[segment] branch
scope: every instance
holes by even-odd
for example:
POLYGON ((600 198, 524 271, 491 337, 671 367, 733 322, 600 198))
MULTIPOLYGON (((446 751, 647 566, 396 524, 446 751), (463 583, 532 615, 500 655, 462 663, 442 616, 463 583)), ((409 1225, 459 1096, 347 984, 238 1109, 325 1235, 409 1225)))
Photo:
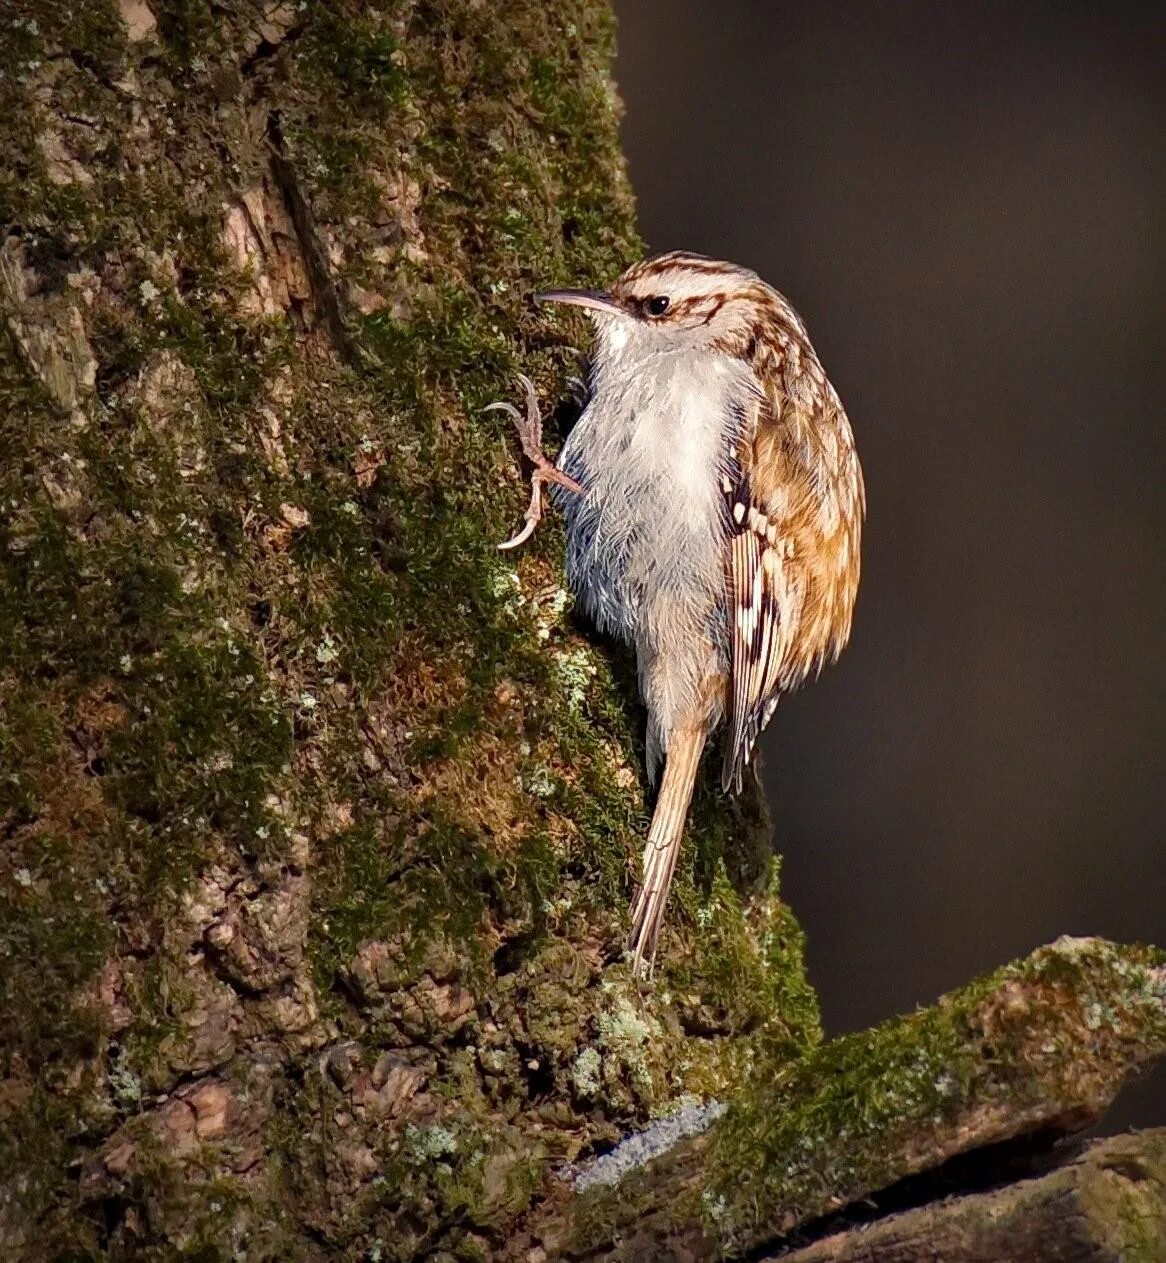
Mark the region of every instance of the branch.
POLYGON ((1166 1128, 1137 1134, 1114 1137, 1093 1144, 1069 1164, 1046 1175, 982 1193, 945 1200, 826 1237, 808 1247, 780 1255, 783 1263, 875 1263, 892 1258, 897 1263, 922 1263, 942 1259, 947 1263, 997 1263, 1005 1259, 1056 1259, 1071 1263, 1121 1263, 1132 1258, 1156 1258, 1166 1237, 1166 1128))
POLYGON ((552 1258, 698 1260, 757 1251, 808 1224, 960 1154, 1020 1137, 1065 1135, 1096 1122, 1134 1071, 1166 1052, 1166 957, 1156 950, 1067 937, 938 1001, 933 1007, 827 1044, 796 1064, 771 1072, 763 1052, 739 1099, 703 1135, 685 1140, 609 1185, 577 1194, 548 1209, 529 1237, 552 1258))

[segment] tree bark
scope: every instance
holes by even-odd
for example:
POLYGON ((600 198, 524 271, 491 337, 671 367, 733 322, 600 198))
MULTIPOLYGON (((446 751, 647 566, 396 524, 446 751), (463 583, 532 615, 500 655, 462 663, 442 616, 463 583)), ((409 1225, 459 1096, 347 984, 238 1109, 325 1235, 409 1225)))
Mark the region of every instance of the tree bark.
POLYGON ((1166 962, 1159 952, 1068 937, 942 999, 936 1006, 824 1045, 784 1068, 762 1056, 723 1114, 698 1136, 603 1158, 566 1198, 533 1224, 529 1237, 551 1257, 622 1260, 648 1258, 681 1263, 749 1253, 802 1232, 820 1233, 829 1216, 853 1207, 901 1199, 905 1181, 930 1172, 932 1189, 1008 1176, 1013 1157, 1095 1124, 1131 1075, 1166 1052, 1166 962))
POLYGON ((1063 1263, 1122 1263, 1159 1258, 1166 1235, 1166 1129, 1098 1141, 1066 1166, 1047 1175, 978 1194, 953 1198, 891 1216, 880 1223, 833 1234, 810 1246, 780 1255, 784 1263, 914 1263, 942 1259, 947 1263, 1023 1263, 1027 1260, 1055 1259, 1063 1263))
POLYGON ((163 1256, 199 1248, 264 1257, 413 1257, 495 1250, 558 1163, 614 1141, 685 1092, 724 1094, 741 1053, 733 1037, 766 1029, 792 1053, 817 1040, 816 1003, 802 973, 800 930, 771 885, 746 910, 726 875, 758 877, 755 834, 705 786, 657 991, 642 994, 621 962, 625 912, 645 822, 642 736, 631 665, 574 624, 561 583, 561 535, 552 519, 517 559, 495 550, 522 517, 525 482, 509 421, 484 405, 518 395, 517 372, 532 374, 554 413, 584 329, 536 315, 529 293, 552 284, 604 284, 640 252, 617 135, 610 10, 595 0, 362 4, 25 0, 0 17, 0 331, 0 1254, 163 1256))
MULTIPOLYGON (((0 1253, 9 1258, 453 1259, 546 1251, 533 1234, 568 1194, 558 1173, 692 1099, 760 1102, 766 1081, 810 1083, 828 1066, 795 918, 781 900, 757 794, 731 805, 703 778, 652 988, 637 986, 622 958, 627 905, 646 823, 642 728, 632 663, 571 618, 554 519, 516 559, 495 550, 521 519, 525 498, 514 435, 487 403, 516 395, 519 370, 538 382, 552 438, 572 419, 565 386, 583 328, 534 312, 528 294, 554 284, 605 284, 640 252, 617 134, 610 10, 601 0, 389 0, 378 6, 273 0, 20 0, 0 17, 0 1046, 0 1253)), ((787 1230, 770 1197, 756 1222, 721 1215, 725 1250, 787 1230)), ((692 1168, 718 1215, 713 1179, 752 1162, 708 1145, 721 1165, 692 1168)), ((842 1175, 803 1204, 830 1206, 876 1184, 842 1175)), ((854 1083, 878 1080, 877 1040, 851 1068, 854 1083)), ((914 1128, 920 1119, 886 1099, 886 1127, 914 1128)), ((738 1113, 759 1145, 779 1145, 753 1114, 738 1113)), ((1132 1059, 1118 1038, 1106 1084, 1132 1059)), ((1131 970, 1157 967, 1113 949, 1131 970)))

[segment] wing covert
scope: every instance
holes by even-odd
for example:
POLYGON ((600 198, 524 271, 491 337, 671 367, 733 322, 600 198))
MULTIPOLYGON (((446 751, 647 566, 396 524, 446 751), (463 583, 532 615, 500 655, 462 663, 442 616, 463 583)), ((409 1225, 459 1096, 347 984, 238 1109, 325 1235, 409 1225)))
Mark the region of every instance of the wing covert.
POLYGON ((859 577, 859 550, 865 503, 862 476, 846 415, 799 323, 770 328, 770 336, 752 340, 747 348, 760 389, 742 430, 734 476, 721 482, 729 508, 727 596, 730 648, 729 735, 722 775, 723 787, 739 789, 757 738, 771 718, 781 695, 837 657, 848 638, 859 577))
POLYGON ((753 501, 746 478, 731 494, 730 514, 734 533, 730 541, 729 604, 731 656, 728 743, 722 774, 723 789, 741 791, 744 772, 757 736, 775 708, 789 629, 789 612, 782 609, 787 587, 774 527, 753 501))

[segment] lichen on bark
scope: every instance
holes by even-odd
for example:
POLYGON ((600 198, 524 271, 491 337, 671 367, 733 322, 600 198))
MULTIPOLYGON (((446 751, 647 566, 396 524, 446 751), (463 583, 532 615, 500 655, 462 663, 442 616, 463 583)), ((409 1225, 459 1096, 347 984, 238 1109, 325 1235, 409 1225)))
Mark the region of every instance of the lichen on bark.
MULTIPOLYGON (((380 6, 280 0, 20 0, 0 14, 0 822, 0 1254, 20 1258, 470 1259, 604 1249, 636 1214, 691 1253, 747 1250, 943 1155, 953 1126, 985 1101, 1009 1127, 1095 1104, 1162 1035, 1162 959, 1143 950, 1062 944, 899 1022, 823 1046, 798 924, 781 899, 757 796, 732 804, 702 779, 653 986, 635 985, 622 958, 627 906, 646 822, 642 721, 631 662, 572 618, 553 518, 517 560, 496 553, 526 499, 507 421, 483 409, 530 372, 550 410, 575 366, 572 336, 527 301, 539 286, 604 283, 640 252, 618 141, 611 12, 601 0, 388 0, 380 6), (576 1199, 561 1174, 655 1117, 712 1097, 733 1103, 709 1133, 612 1194, 576 1199), (1035 1030, 1072 1035, 1047 1050, 1035 1030)), ((560 403, 549 426, 561 435, 572 408, 560 403)))
POLYGON ((629 1168, 617 1184, 587 1192, 533 1224, 534 1236, 553 1245, 552 1257, 628 1260, 650 1257, 674 1263, 743 1256, 815 1229, 854 1206, 875 1207, 880 1194, 923 1172, 933 1173, 960 1156, 1038 1139, 1045 1144, 1096 1123, 1133 1073, 1166 1054, 1166 955, 1156 949, 1065 937, 940 999, 936 1005, 823 1044, 804 1057, 784 1063, 762 1053, 721 1118, 693 1140, 681 1140, 646 1166, 629 1168))
POLYGON ((554 524, 515 562, 494 551, 522 512, 518 456, 504 420, 482 409, 531 372, 550 406, 574 366, 570 334, 531 308, 533 288, 607 281, 640 251, 618 141, 610 10, 594 0, 358 4, 21 0, 0 15, 0 505, 0 1244, 31 1255, 315 1257, 476 1257, 494 1246, 542 1191, 551 1165, 585 1155, 685 1096, 722 1093, 761 1038, 783 1058, 813 1047, 820 1034, 796 925, 771 879, 743 904, 740 892, 758 875, 756 823, 703 785, 655 989, 641 992, 620 960, 626 906, 645 820, 641 722, 628 660, 571 619, 554 524))

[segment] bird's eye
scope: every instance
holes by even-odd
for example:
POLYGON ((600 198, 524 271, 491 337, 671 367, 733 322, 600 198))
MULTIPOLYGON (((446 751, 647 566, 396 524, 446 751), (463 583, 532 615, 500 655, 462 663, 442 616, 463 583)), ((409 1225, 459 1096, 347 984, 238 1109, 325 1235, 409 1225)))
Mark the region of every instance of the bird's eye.
POLYGON ((669 298, 663 295, 659 295, 648 298, 645 302, 644 306, 648 314, 654 317, 662 316, 667 310, 669 306, 669 298))

